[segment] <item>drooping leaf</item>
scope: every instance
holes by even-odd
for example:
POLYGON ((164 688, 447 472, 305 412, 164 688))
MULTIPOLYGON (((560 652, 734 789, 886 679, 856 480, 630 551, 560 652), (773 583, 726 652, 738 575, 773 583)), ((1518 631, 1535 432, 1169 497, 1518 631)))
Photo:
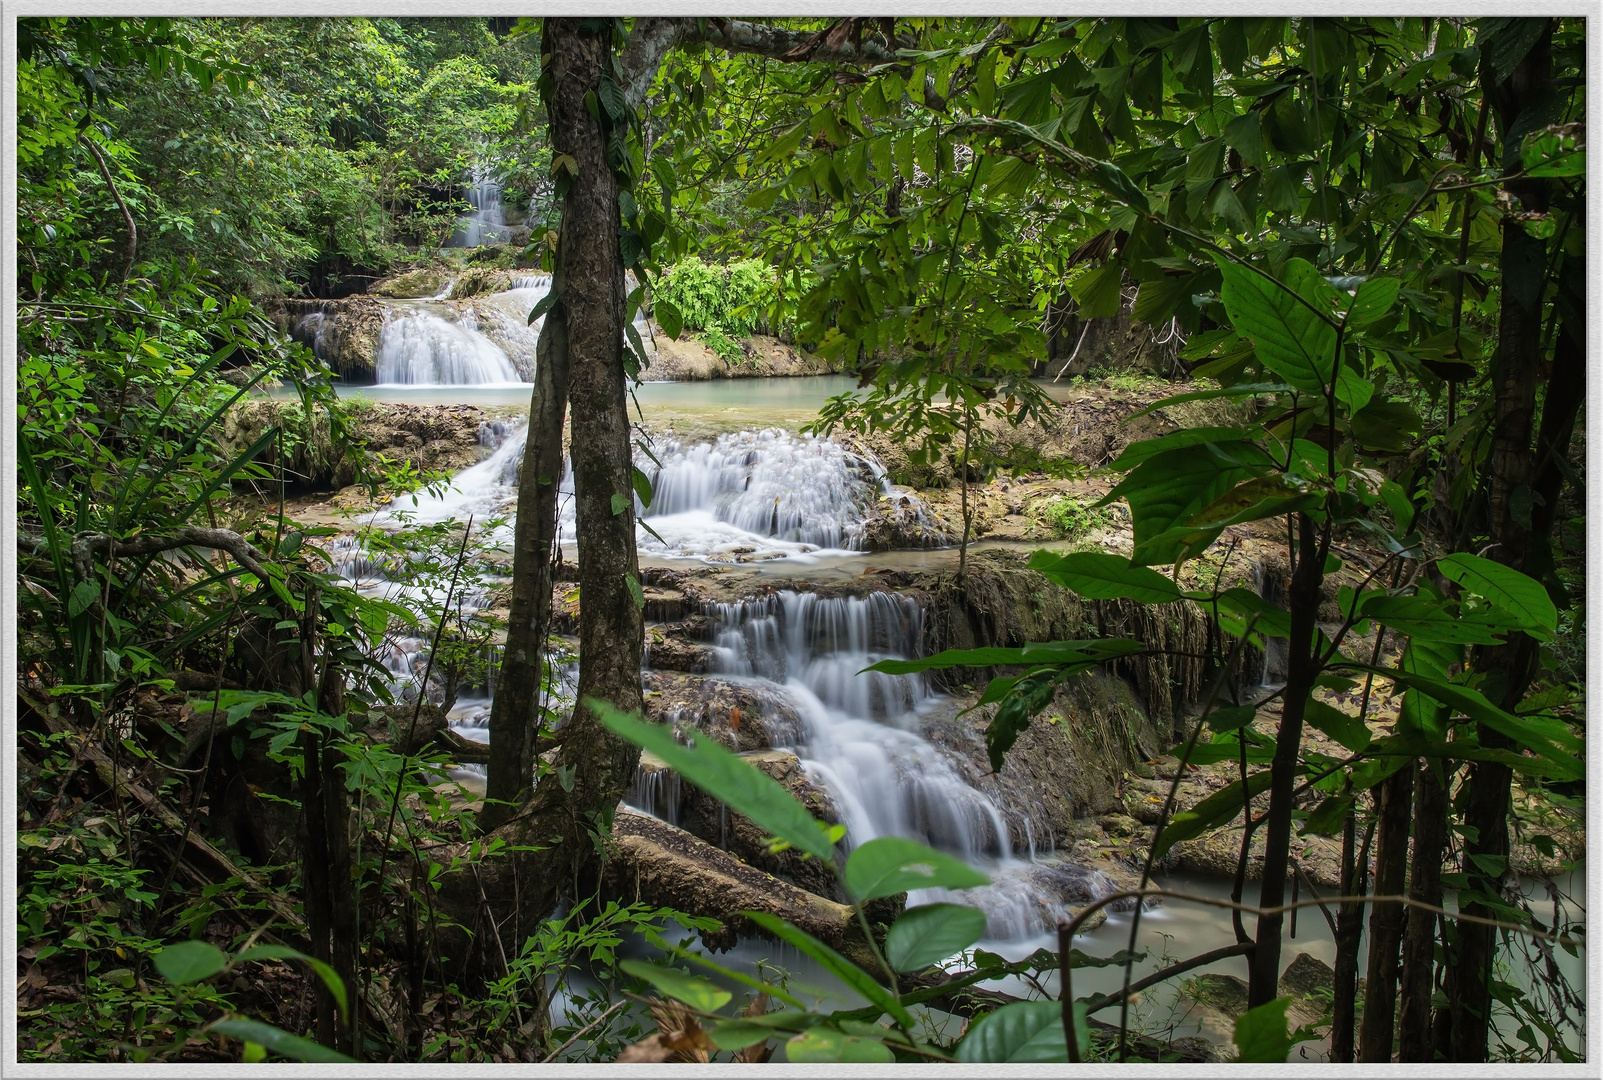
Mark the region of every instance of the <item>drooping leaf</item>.
MULTIPOLYGON (((1153 847, 1153 859, 1161 858, 1176 844, 1196 837, 1225 824, 1243 812, 1243 792, 1241 780, 1237 780, 1211 795, 1187 811, 1176 815, 1164 826, 1153 847)), ((1272 773, 1267 770, 1249 775, 1246 787, 1250 797, 1254 797, 1268 789, 1272 773)))
POLYGON ((770 913, 753 911, 741 911, 741 915, 812 958, 872 1004, 910 1029, 913 1025, 911 1016, 889 991, 861 968, 809 933, 770 913))
POLYGON ((650 984, 664 994, 705 1012, 714 1012, 732 999, 732 994, 703 978, 685 973, 676 969, 633 959, 624 959, 618 964, 625 972, 650 984))
POLYGON ((353 1059, 335 1050, 258 1021, 240 1018, 233 1018, 213 1024, 211 1030, 245 1041, 255 1043, 276 1054, 299 1061, 315 1063, 356 1063, 353 1059))
POLYGON ((1304 717, 1306 723, 1326 735, 1353 753, 1360 753, 1371 743, 1372 735, 1367 726, 1355 716, 1349 715, 1320 700, 1311 698, 1306 702, 1304 717))
POLYGON ((959 860, 912 840, 898 837, 880 837, 858 846, 849 856, 843 875, 848 894, 863 902, 910 890, 926 888, 960 889, 987 885, 990 878, 959 860))
POLYGON ((1499 641, 1504 628, 1484 613, 1464 613, 1438 599, 1422 595, 1406 596, 1392 596, 1376 593, 1364 598, 1360 608, 1361 614, 1403 634, 1437 641, 1467 644, 1492 644, 1499 641))
POLYGON ((285 946, 255 946, 236 955, 233 962, 240 963, 256 960, 276 959, 280 960, 291 959, 306 963, 321 979, 333 997, 342 1015, 348 1017, 349 1008, 346 988, 343 980, 330 964, 285 946))
POLYGON ((896 970, 906 972, 918 970, 946 959, 971 946, 983 936, 987 922, 984 912, 967 906, 950 904, 930 904, 907 909, 894 923, 887 935, 885 945, 886 957, 896 970))
MULTIPOLYGON (((975 1022, 953 1055, 959 1062, 977 1064, 1065 1063, 1068 1059, 1063 1026, 1063 1004, 1053 1001, 1025 1001, 1007 1004, 985 1015, 975 1022)), ((1082 1043, 1082 1053, 1088 1048, 1082 1043)))
POLYGON ((914 660, 889 660, 877 662, 863 670, 900 675, 957 667, 985 667, 1026 664, 1053 664, 1066 665, 1103 662, 1136 652, 1144 651, 1146 647, 1137 641, 1109 638, 1037 643, 1030 643, 1020 648, 986 648, 966 650, 946 650, 933 656, 914 660))
POLYGON ((1275 463, 1263 449, 1248 441, 1233 443, 1213 443, 1161 452, 1139 465, 1103 499, 1104 503, 1123 497, 1130 506, 1135 541, 1132 562, 1145 565, 1175 563, 1178 554, 1195 554, 1212 542, 1222 527, 1197 528, 1186 524, 1198 512, 1241 482, 1269 472, 1275 463))
POLYGON ((810 815, 783 786, 709 738, 698 739, 693 747, 678 743, 669 727, 644 722, 633 715, 623 713, 596 699, 587 698, 585 704, 609 730, 661 758, 678 774, 801 851, 828 861, 834 854, 827 827, 810 815))
POLYGON ((1167 433, 1157 438, 1145 440, 1127 445, 1115 460, 1105 468, 1109 471, 1127 471, 1149 458, 1165 451, 1214 442, 1239 442, 1251 437, 1248 429, 1228 427, 1188 427, 1167 433))
POLYGON ((683 327, 683 317, 677 306, 667 299, 659 298, 654 301, 652 314, 663 331, 670 339, 679 340, 683 327))
POLYGON ((1355 804, 1355 798, 1349 794, 1327 797, 1308 817, 1303 823, 1301 831, 1305 835, 1333 835, 1343 828, 1346 818, 1355 804))
POLYGON ((1181 600, 1180 590, 1172 580, 1147 567, 1134 565, 1118 555, 1096 552, 1077 552, 1061 554, 1042 549, 1034 552, 1028 565, 1048 579, 1088 599, 1112 599, 1127 598, 1143 604, 1161 604, 1181 600))
POLYGON ((1016 681, 1003 698, 1000 706, 984 732, 989 762, 993 772, 1000 772, 1005 762, 1006 755, 1029 725, 1031 720, 1049 704, 1055 692, 1059 673, 1046 668, 1016 681))

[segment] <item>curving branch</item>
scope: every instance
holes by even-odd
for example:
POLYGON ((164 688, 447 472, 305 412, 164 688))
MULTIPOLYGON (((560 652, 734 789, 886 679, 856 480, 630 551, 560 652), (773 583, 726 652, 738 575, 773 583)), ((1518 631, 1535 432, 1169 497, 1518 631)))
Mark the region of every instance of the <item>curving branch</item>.
POLYGON ((189 547, 205 547, 226 552, 248 571, 265 583, 270 576, 262 564, 269 559, 240 534, 231 530, 199 527, 190 527, 159 535, 143 535, 122 539, 101 533, 81 533, 74 537, 72 547, 74 561, 81 566, 87 565, 91 553, 114 553, 119 556, 138 557, 189 547))
POLYGON ((95 158, 113 197, 124 217, 128 233, 128 253, 127 262, 118 295, 119 302, 123 299, 128 281, 132 275, 136 258, 138 242, 137 226, 114 181, 106 161, 99 148, 85 135, 80 132, 79 139, 95 158))

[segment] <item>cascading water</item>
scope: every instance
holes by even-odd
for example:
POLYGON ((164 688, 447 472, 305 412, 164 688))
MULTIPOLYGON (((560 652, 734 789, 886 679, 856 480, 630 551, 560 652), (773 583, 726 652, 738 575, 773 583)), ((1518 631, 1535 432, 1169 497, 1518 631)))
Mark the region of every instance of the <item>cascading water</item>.
POLYGON ((882 591, 859 597, 832 598, 785 590, 761 601, 710 605, 706 612, 714 620, 716 669, 725 676, 753 679, 782 688, 802 722, 793 748, 812 780, 826 788, 847 827, 846 844, 853 847, 880 836, 911 837, 986 869, 994 884, 955 895, 939 889, 911 893, 909 905, 945 899, 981 908, 988 916, 988 937, 1000 940, 1028 939, 1048 932, 1069 915, 1070 907, 1111 891, 1114 887, 1096 871, 1015 857, 1013 836, 1003 812, 986 795, 967 784, 951 761, 919 733, 921 717, 942 702, 923 677, 858 672, 881 659, 918 655, 923 613, 914 599, 882 591))
POLYGON ((507 385, 521 382, 508 354, 481 332, 471 313, 465 313, 460 321, 452 322, 420 306, 398 309, 384 323, 378 345, 375 374, 378 385, 507 385))
POLYGON ((449 247, 473 247, 502 242, 508 239, 510 232, 504 222, 501 201, 501 185, 488 171, 482 169, 475 172, 472 183, 463 194, 471 208, 470 212, 459 220, 456 230, 445 245, 449 247))

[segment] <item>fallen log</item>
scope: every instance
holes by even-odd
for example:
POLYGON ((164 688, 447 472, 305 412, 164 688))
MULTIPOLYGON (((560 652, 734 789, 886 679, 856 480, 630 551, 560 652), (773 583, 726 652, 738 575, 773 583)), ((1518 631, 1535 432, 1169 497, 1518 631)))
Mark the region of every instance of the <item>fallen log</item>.
POLYGON ((875 964, 851 907, 793 886, 659 819, 620 806, 614 821, 612 844, 603 874, 603 887, 611 897, 631 901, 640 900, 690 914, 718 918, 724 925, 724 931, 703 937, 704 944, 716 950, 728 949, 741 936, 767 936, 757 925, 732 913, 744 910, 761 911, 786 919, 864 966, 875 964))

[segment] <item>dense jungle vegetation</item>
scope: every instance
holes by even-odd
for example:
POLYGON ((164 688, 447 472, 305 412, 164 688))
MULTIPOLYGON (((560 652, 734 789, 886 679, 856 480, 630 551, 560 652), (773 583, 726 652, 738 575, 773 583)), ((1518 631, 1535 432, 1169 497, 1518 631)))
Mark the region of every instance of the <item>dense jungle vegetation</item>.
MULTIPOLYGON (((1283 1063, 1314 1039, 1338 1062, 1574 1061, 1583 1053, 1586 1004, 1558 961, 1584 949, 1584 920, 1553 881, 1584 867, 1585 39, 1582 18, 438 19, 29 17, 18 21, 17 808, 18 1061, 571 1061, 1052 1062, 1175 1059, 1128 1015, 1135 994, 1228 957, 1250 978, 1229 1055, 1283 1063), (1041 468, 1002 436, 1055 412, 1043 384, 1089 321, 1124 316, 1179 343, 1164 402, 1228 402, 1238 419, 1131 443, 1103 470, 1115 483, 1102 505, 1043 508, 1069 537, 1117 503, 1132 532, 1126 549, 1042 549, 1029 566, 1082 599, 1129 603, 1155 623, 1194 608, 1207 622, 1204 691, 1191 705, 1135 887, 1100 897, 1026 961, 978 950, 986 919, 962 904, 901 905, 909 888, 983 886, 986 876, 954 855, 891 836, 856 845, 712 738, 684 741, 641 717, 645 610, 635 505, 652 501, 628 408, 651 362, 633 317, 644 310, 670 339, 690 332, 737 362, 743 335, 772 332, 860 380, 815 419, 815 434, 889 437, 960 490, 959 576, 971 570, 972 486, 1041 468), (333 572, 340 532, 285 513, 310 447, 335 448, 375 496, 439 487, 449 479, 360 448, 358 407, 336 395, 331 369, 274 323, 276 304, 347 297, 397 273, 482 258, 549 275, 510 555, 510 616, 504 628, 462 616, 461 593, 491 574, 468 541, 499 522, 424 524, 393 541, 422 599, 374 600, 333 572), (823 872, 849 901, 852 924, 834 945, 772 911, 726 913, 747 933, 786 943, 865 1002, 830 1012, 771 971, 726 968, 705 946, 721 920, 616 896, 603 885, 615 812, 644 749, 823 872), (1080 924, 1122 901, 1163 897, 1150 878, 1176 844, 1233 827, 1242 835, 1229 902, 1215 900, 1236 944, 1132 980, 1110 995, 1075 996, 1080 924), (501 634, 483 801, 439 783, 454 757, 428 728, 427 696, 399 697, 379 657, 384 640, 416 636, 450 680, 484 680, 485 646, 501 634), (1282 988, 1282 927, 1327 919, 1337 948, 1325 1015, 1298 1023, 1282 988), (497 250, 449 249, 468 186, 489 169, 528 222, 497 250), (554 710, 553 584, 577 584, 577 705, 554 710), (1242 588, 1226 573, 1240 530, 1272 526, 1285 571, 1276 590, 1242 588), (231 410, 274 382, 296 395, 294 416, 236 447, 220 434, 231 410), (1340 895, 1315 894, 1297 859, 1316 835, 1340 841, 1340 895), (571 461, 579 563, 559 565, 558 480, 571 461), (1216 763, 1231 781, 1188 810, 1174 805, 1186 769, 1216 763), (1276 649, 1284 682, 1246 696, 1241 664, 1276 649), (978 985, 1026 974, 1035 989, 1020 999, 978 985), (1186 565, 1215 567, 1211 589, 1181 581, 1186 565)), ((1133 631, 881 661, 880 673, 981 673, 995 771, 1064 685, 1158 651, 1133 631)))

